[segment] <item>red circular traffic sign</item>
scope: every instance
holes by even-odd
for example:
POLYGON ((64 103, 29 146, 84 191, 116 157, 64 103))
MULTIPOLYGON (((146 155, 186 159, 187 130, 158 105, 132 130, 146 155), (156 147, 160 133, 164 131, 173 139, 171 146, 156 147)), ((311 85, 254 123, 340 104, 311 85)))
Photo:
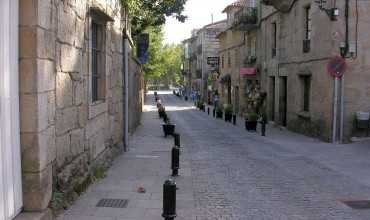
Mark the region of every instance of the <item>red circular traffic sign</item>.
POLYGON ((347 65, 345 59, 339 56, 334 56, 336 57, 331 58, 327 66, 327 70, 329 74, 333 76, 333 77, 340 78, 343 76, 345 71, 346 71, 347 65))

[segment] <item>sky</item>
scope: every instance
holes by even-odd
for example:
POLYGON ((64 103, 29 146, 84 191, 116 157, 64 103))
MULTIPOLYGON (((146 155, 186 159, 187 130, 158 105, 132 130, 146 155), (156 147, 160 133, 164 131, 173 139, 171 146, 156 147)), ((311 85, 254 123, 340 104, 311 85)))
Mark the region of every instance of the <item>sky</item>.
POLYGON ((183 23, 178 22, 175 18, 168 18, 166 22, 165 29, 165 41, 167 44, 178 43, 185 39, 189 38, 191 35, 191 30, 196 28, 200 28, 208 24, 212 23, 212 15, 213 13, 214 22, 225 19, 227 14, 223 14, 222 11, 228 5, 236 0, 188 0, 186 4, 184 14, 188 16, 187 22, 183 23))

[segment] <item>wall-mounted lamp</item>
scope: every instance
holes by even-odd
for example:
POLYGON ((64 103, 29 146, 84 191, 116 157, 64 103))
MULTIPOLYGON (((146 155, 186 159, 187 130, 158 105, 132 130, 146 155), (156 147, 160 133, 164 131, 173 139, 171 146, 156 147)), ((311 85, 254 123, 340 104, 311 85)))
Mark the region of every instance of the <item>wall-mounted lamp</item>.
POLYGON ((326 8, 325 6, 327 2, 327 0, 315 0, 315 3, 317 3, 319 7, 319 9, 325 11, 332 21, 336 21, 338 16, 339 16, 339 9, 337 8, 326 8))
POLYGON ((340 55, 344 58, 354 58, 356 57, 357 49, 356 44, 354 43, 350 43, 346 44, 345 42, 341 42, 339 48, 340 46, 340 55))
POLYGON ((346 57, 348 50, 348 46, 345 42, 341 42, 340 45, 340 53, 343 58, 347 58, 346 57))

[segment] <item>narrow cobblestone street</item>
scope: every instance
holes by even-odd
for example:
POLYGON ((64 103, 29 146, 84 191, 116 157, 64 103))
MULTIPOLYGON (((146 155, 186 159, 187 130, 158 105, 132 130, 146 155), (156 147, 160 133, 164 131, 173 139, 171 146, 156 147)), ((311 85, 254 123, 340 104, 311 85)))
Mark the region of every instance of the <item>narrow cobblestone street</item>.
MULTIPOLYGON (((370 154, 369 143, 345 145, 332 145, 276 128, 269 126, 268 137, 262 137, 257 133, 248 133, 240 125, 236 126, 213 118, 205 113, 194 109, 191 102, 187 102, 167 93, 160 95, 172 122, 176 124, 176 131, 181 134, 182 147, 180 177, 176 178, 178 186, 178 219, 195 220, 325 220, 354 219, 363 220, 370 219, 370 211, 352 209, 340 202, 347 200, 362 200, 370 198, 370 178, 366 167, 370 167, 370 154)), ((162 185, 165 179, 169 178, 170 150, 173 144, 173 138, 163 138, 159 120, 153 102, 153 95, 148 95, 142 124, 132 138, 130 151, 116 159, 106 178, 91 187, 59 220, 110 220, 161 219, 162 197, 162 185), (128 207, 124 209, 96 208, 96 204, 101 198, 129 199, 128 207), (144 195, 135 192, 140 185, 148 190, 144 195)))

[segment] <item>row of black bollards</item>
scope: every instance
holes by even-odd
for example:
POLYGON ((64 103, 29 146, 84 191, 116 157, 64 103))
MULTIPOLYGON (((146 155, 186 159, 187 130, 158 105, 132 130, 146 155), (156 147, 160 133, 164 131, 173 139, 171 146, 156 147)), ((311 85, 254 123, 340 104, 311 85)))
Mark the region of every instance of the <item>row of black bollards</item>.
POLYGON ((176 191, 177 189, 176 182, 170 179, 171 180, 166 180, 163 186, 163 212, 162 217, 166 220, 174 220, 176 217, 177 216, 176 211, 176 191))
MULTIPOLYGON (((171 152, 171 162, 172 176, 175 177, 179 175, 180 163, 180 135, 177 133, 175 133, 175 124, 170 123, 170 120, 165 111, 165 108, 158 95, 156 91, 154 94, 160 118, 164 118, 163 119, 165 123, 162 125, 164 134, 165 137, 170 136, 174 136, 174 146, 171 152)), ((175 181, 171 179, 165 181, 163 185, 163 210, 162 217, 166 220, 173 220, 177 217, 176 210, 176 193, 177 187, 175 181)), ((173 93, 178 96, 175 92, 173 93)))
MULTIPOLYGON (((176 192, 177 188, 176 183, 174 180, 170 179, 166 180, 163 186, 163 212, 162 217, 166 220, 173 220, 177 217, 176 210, 176 192)), ((176 178, 179 174, 180 164, 180 145, 181 143, 180 138, 180 134, 176 133, 174 135, 173 133, 174 139, 174 147, 172 148, 171 155, 171 162, 172 176, 176 178)))
MULTIPOLYGON (((266 136, 266 126, 267 122, 265 118, 263 116, 261 122, 260 120, 261 126, 261 136, 266 136)), ((232 121, 233 125, 236 125, 237 119, 237 115, 233 114, 232 117, 232 121)), ((216 115, 216 110, 214 107, 212 111, 212 115, 215 119, 216 115)), ((207 112, 209 116, 210 114, 210 107, 207 107, 207 112)))

